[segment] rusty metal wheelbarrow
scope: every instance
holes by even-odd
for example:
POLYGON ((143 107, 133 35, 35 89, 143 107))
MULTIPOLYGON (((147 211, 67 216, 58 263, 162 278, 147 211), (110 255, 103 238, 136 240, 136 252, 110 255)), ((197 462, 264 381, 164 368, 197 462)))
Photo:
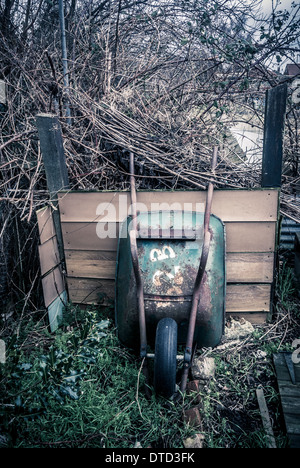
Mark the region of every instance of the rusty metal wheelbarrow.
MULTIPOLYGON (((225 230, 223 222, 217 217, 211 214, 213 191, 213 183, 209 184, 204 214, 194 211, 157 211, 137 212, 134 166, 134 157, 131 153, 130 158, 132 214, 122 223, 118 244, 116 279, 116 324, 120 341, 129 348, 139 349, 146 376, 147 374, 147 358, 154 358, 154 387, 156 392, 168 398, 174 394, 176 385, 177 360, 183 360, 180 390, 185 392, 188 374, 192 361, 194 347, 214 347, 218 345, 224 332, 225 300, 225 230), (177 355, 178 344, 185 344, 183 357, 177 355), (149 353, 149 346, 155 349, 154 354, 149 353)), ((212 169, 215 169, 217 161, 217 147, 213 155, 212 169)))

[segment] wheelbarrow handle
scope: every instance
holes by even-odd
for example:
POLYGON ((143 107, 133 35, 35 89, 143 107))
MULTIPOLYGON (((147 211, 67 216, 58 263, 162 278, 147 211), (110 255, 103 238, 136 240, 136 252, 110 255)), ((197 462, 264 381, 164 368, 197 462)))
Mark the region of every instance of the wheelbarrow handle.
MULTIPOLYGON (((184 366, 181 383, 181 391, 184 392, 186 387, 189 367, 192 359, 192 350, 198 307, 200 299, 200 290, 204 275, 210 250, 211 234, 209 230, 213 193, 214 187, 213 182, 210 182, 208 188, 204 219, 204 233, 202 251, 199 267, 194 287, 189 323, 184 356, 184 366)), ((211 167, 213 172, 215 169, 217 164, 218 152, 218 148, 214 147, 211 167)))
POLYGON ((134 273, 136 281, 139 318, 140 340, 140 354, 142 358, 146 358, 147 349, 147 345, 146 322, 144 304, 144 293, 142 275, 140 269, 138 257, 137 244, 137 213, 136 206, 137 202, 136 193, 135 179, 134 162, 134 154, 130 152, 130 168, 131 198, 132 220, 132 228, 130 232, 129 231, 130 243, 131 255, 134 273))

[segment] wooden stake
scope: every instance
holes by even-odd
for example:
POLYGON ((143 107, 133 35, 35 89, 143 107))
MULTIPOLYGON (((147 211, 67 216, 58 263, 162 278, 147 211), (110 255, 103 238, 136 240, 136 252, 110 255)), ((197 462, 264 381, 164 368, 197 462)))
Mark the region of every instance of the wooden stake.
POLYGON ((256 391, 257 398, 261 415, 264 428, 267 438, 268 444, 268 448, 277 448, 275 438, 273 432, 272 425, 270 419, 269 413, 264 395, 263 389, 262 387, 258 387, 256 391))
POLYGON ((42 155, 46 174, 48 188, 50 193, 50 199, 54 207, 57 208, 53 213, 53 217, 57 238, 60 257, 61 261, 64 261, 63 239, 61 230, 60 219, 58 208, 57 192, 61 190, 69 188, 69 183, 61 130, 60 124, 57 116, 50 114, 40 114, 36 116, 36 123, 38 130, 42 155))
POLYGON ((5 81, 1 80, 0 81, 0 104, 6 105, 6 85, 5 81))
POLYGON ((262 168, 262 187, 281 187, 282 169, 283 142, 285 118, 287 99, 287 84, 285 83, 268 90, 266 94, 265 124, 264 127, 264 142, 262 168))

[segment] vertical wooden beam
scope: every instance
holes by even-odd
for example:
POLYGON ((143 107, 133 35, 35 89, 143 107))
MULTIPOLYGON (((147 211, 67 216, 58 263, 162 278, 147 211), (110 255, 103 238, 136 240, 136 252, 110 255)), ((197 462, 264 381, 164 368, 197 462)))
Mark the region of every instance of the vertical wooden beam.
POLYGON ((262 187, 281 187, 282 169, 283 141, 285 118, 287 98, 287 84, 285 83, 274 88, 267 90, 266 97, 264 136, 263 158, 262 165, 262 187))
POLYGON ((5 240, 5 226, 6 224, 4 220, 4 202, 0 200, 0 307, 3 307, 6 301, 8 293, 8 284, 7 269, 6 262, 8 253, 7 246, 5 240))
POLYGON ((60 257, 61 261, 64 261, 63 239, 61 229, 58 207, 57 192, 63 189, 69 189, 69 183, 62 138, 61 128, 57 116, 50 114, 38 114, 36 117, 36 123, 38 130, 42 155, 50 197, 53 206, 57 208, 53 213, 53 217, 57 238, 60 257))
POLYGON ((36 117, 36 123, 38 130, 42 155, 45 169, 48 187, 52 198, 56 199, 57 192, 62 189, 69 189, 69 183, 64 151, 60 124, 57 116, 50 114, 38 114, 36 117))
POLYGON ((256 389, 256 393, 260 411, 264 428, 266 436, 266 440, 268 448, 277 448, 272 426, 268 409, 264 394, 263 389, 261 386, 256 389))
POLYGON ((6 105, 6 85, 5 81, 1 80, 0 81, 0 104, 6 105))

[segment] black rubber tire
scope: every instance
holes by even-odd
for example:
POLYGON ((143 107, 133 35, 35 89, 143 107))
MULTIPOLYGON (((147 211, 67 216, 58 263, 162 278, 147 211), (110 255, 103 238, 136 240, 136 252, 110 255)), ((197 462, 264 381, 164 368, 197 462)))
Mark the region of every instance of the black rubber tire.
POLYGON ((172 318, 165 318, 160 320, 157 326, 155 346, 154 369, 154 388, 156 393, 164 397, 169 398, 174 394, 176 386, 176 370, 177 364, 176 360, 177 352, 177 323, 172 318))

